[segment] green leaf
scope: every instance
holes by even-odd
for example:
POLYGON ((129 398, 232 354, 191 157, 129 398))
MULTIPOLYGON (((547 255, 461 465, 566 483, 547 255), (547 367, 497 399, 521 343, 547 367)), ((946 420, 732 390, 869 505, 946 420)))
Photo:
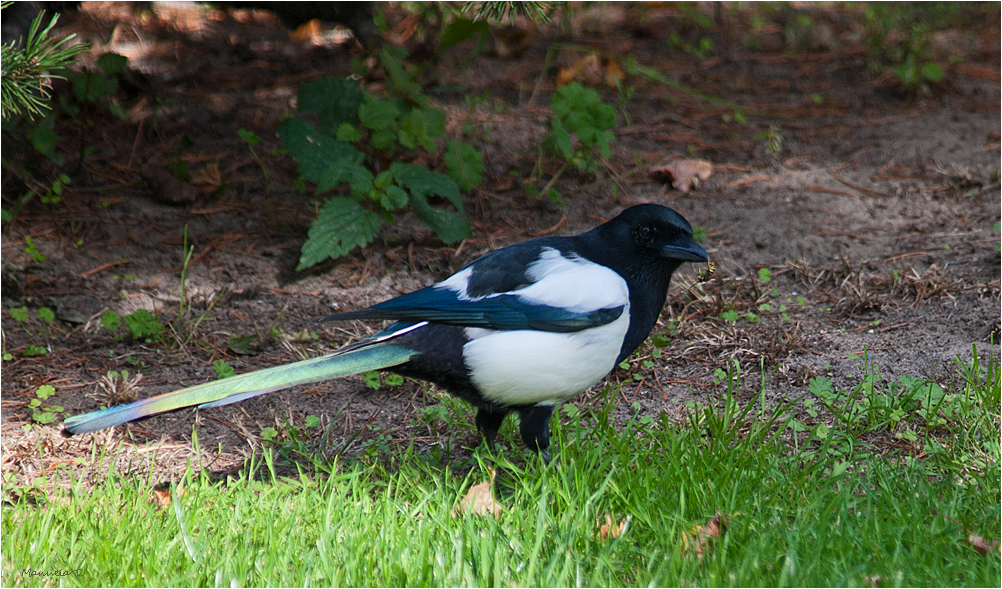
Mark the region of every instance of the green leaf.
POLYGON ((54 312, 46 307, 40 307, 37 312, 37 315, 39 319, 46 323, 52 323, 55 318, 54 312))
POLYGON ((934 83, 938 83, 942 79, 943 73, 939 65, 935 62, 929 61, 922 66, 922 76, 934 83))
POLYGON ((57 418, 57 414, 52 412, 44 411, 37 411, 32 414, 32 419, 38 423, 43 424, 47 424, 53 422, 57 418))
POLYGON ((264 427, 260 433, 260 437, 265 440, 268 441, 276 439, 278 435, 278 431, 273 427, 264 427))
POLYGON ((459 212, 463 214, 463 204, 457 183, 444 174, 433 172, 422 166, 413 164, 403 164, 396 161, 390 168, 399 184, 409 190, 413 196, 425 198, 430 195, 437 195, 448 199, 456 207, 459 212))
POLYGON ((393 211, 398 210, 406 206, 409 201, 407 192, 403 189, 396 185, 390 185, 380 196, 380 205, 388 211, 393 211))
POLYGON ((767 283, 771 281, 771 269, 763 267, 758 269, 758 277, 762 282, 767 283))
POLYGON ((314 428, 320 425, 320 419, 315 415, 306 415, 304 419, 304 426, 308 428, 314 428))
POLYGON ((371 172, 362 165, 343 160, 334 163, 329 167, 317 183, 316 194, 321 194, 329 191, 343 183, 349 183, 352 195, 358 197, 368 193, 372 188, 373 177, 371 172))
POLYGON ((60 138, 55 131, 55 115, 45 117, 29 127, 25 134, 37 151, 45 155, 51 159, 58 165, 63 165, 64 160, 55 150, 60 138))
POLYGON ((359 108, 365 100, 368 95, 355 80, 329 77, 310 82, 300 84, 298 91, 298 110, 313 112, 318 115, 321 130, 330 135, 337 133, 344 122, 353 125, 359 122, 359 108))
POLYGON ((571 142, 569 133, 561 121, 559 117, 553 117, 551 124, 555 145, 559 153, 566 159, 570 159, 573 155, 573 147, 571 142))
POLYGON ((119 54, 109 52, 101 55, 97 60, 97 64, 102 70, 106 76, 120 76, 124 71, 128 60, 126 57, 119 54))
POLYGON ((233 336, 227 339, 227 345, 230 350, 237 354, 244 355, 250 355, 254 353, 251 349, 251 345, 256 341, 256 337, 253 335, 245 335, 241 336, 233 336))
POLYGON ((229 363, 224 360, 218 360, 213 363, 213 367, 219 379, 224 379, 235 375, 235 370, 229 363))
POLYGON ((55 394, 55 388, 50 385, 40 385, 36 390, 36 396, 38 399, 45 400, 55 394))
POLYGON ((336 139, 318 131, 309 122, 296 118, 291 118, 283 122, 279 127, 277 133, 289 155, 299 163, 301 176, 317 184, 321 183, 328 172, 333 168, 337 169, 362 164, 364 156, 350 144, 336 139))
POLYGON ((470 236, 471 230, 467 221, 462 217, 452 212, 433 208, 424 197, 414 195, 412 199, 415 212, 428 226, 432 228, 438 238, 445 244, 454 244, 462 241, 470 236))
POLYGON ((415 102, 422 107, 427 106, 427 97, 421 95, 421 85, 413 80, 411 74, 405 69, 403 59, 407 54, 406 50, 401 47, 387 44, 382 49, 378 58, 389 75, 387 82, 387 90, 394 95, 407 98, 415 102))
POLYGON ((397 143, 398 137, 397 133, 392 129, 383 129, 378 131, 373 132, 370 137, 370 143, 373 148, 391 151, 393 150, 397 143))
POLYGON ((390 100, 374 100, 361 105, 358 110, 359 119, 362 125, 374 131, 386 130, 394 128, 397 123, 397 119, 401 114, 398 108, 390 100))
POLYGON ((149 310, 140 309, 131 314, 124 316, 124 318, 127 328, 135 339, 148 338, 158 338, 163 331, 164 327, 149 310))
POLYGON ((731 309, 720 314, 720 318, 728 322, 736 322, 739 317, 738 313, 735 310, 731 309))
POLYGON ((448 25, 443 32, 440 38, 439 50, 443 51, 455 45, 471 40, 476 36, 488 36, 490 29, 489 24, 485 21, 475 21, 461 18, 457 18, 448 25))
POLYGON ((468 223, 461 215, 434 207, 427 198, 430 194, 447 198, 462 214, 463 210, 458 185, 446 175, 428 170, 422 166, 395 162, 390 168, 398 182, 411 192, 411 202, 417 215, 429 226, 444 243, 449 244, 457 243, 469 237, 471 231, 468 223))
POLYGON ((12 318, 21 323, 28 322, 30 318, 29 317, 28 310, 26 306, 11 308, 10 311, 12 318))
POLYGON ((387 374, 385 378, 385 383, 389 386, 401 386, 404 382, 404 377, 397 374, 387 374))
POLYGON ((327 258, 337 258, 346 254, 358 246, 365 246, 373 240, 380 226, 380 218, 374 213, 363 209, 358 203, 344 198, 337 197, 328 199, 322 208, 317 219, 310 228, 307 241, 303 245, 297 270, 308 268, 327 258))
POLYGON ((392 170, 385 170, 374 178, 373 183, 374 187, 380 190, 385 190, 394 184, 394 176, 392 170))
POLYGON ((345 141, 351 143, 355 143, 361 141, 363 137, 360 131, 350 123, 344 122, 338 126, 336 138, 341 141, 345 141))
POLYGON ((101 318, 101 322, 104 327, 110 331, 115 331, 121 326, 121 318, 117 312, 108 310, 102 313, 101 318))
POLYGON ((811 379, 808 386, 808 390, 813 394, 821 396, 822 394, 833 392, 834 388, 831 380, 823 377, 817 377, 811 379))
POLYGON ((467 190, 479 186, 482 180, 483 162, 481 154, 470 145, 457 141, 450 141, 447 145, 447 150, 445 155, 446 167, 446 174, 459 185, 460 189, 467 190))
POLYGON ((251 147, 255 146, 260 140, 260 137, 251 131, 247 130, 241 128, 237 130, 238 135, 251 147))
POLYGON ((413 149, 419 145, 430 153, 437 153, 438 147, 434 139, 444 137, 445 131, 443 111, 436 109, 426 108, 428 109, 414 109, 401 119, 398 135, 401 145, 413 149))
POLYGON ((48 354, 48 350, 44 346, 34 345, 28 345, 25 347, 24 356, 43 356, 48 354))
POLYGON ((379 373, 376 371, 367 371, 362 376, 363 383, 368 387, 372 389, 378 389, 381 385, 379 373))

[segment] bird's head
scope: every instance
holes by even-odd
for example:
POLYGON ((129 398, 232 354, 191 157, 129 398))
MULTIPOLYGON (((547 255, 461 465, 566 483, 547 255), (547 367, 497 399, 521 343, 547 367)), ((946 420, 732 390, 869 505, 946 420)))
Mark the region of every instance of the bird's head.
POLYGON ((707 262, 708 255, 704 248, 694 241, 692 228, 686 219, 670 208, 655 204, 643 204, 626 209, 613 219, 582 236, 594 247, 599 247, 605 250, 600 256, 605 264, 624 275, 640 280, 649 280, 656 275, 666 274, 665 278, 670 278, 671 273, 685 262, 707 262))

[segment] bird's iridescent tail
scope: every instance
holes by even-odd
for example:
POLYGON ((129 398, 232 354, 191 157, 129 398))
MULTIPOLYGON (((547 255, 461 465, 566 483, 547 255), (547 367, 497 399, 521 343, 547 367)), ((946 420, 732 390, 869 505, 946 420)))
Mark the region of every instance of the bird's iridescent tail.
POLYGON ((198 385, 131 403, 68 418, 64 423, 64 433, 79 434, 107 428, 141 418, 195 405, 204 408, 221 406, 296 385, 330 379, 394 366, 405 363, 417 352, 402 346, 391 344, 377 344, 359 348, 351 347, 325 356, 239 375, 224 379, 198 385))

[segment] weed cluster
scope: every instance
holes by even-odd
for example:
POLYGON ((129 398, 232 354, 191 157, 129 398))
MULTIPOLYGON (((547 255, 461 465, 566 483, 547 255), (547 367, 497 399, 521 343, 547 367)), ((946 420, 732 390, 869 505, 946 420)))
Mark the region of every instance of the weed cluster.
POLYGON ((480 182, 483 165, 480 154, 468 144, 450 141, 444 159, 448 173, 433 172, 423 165, 402 163, 401 157, 414 158, 419 150, 431 156, 438 153, 437 140, 445 136, 444 112, 430 106, 419 85, 404 66, 400 52, 386 47, 379 56, 387 74, 388 98, 377 98, 349 79, 324 79, 299 86, 299 112, 316 115, 316 126, 303 118, 290 118, 279 127, 278 134, 286 150, 299 164, 302 177, 316 184, 315 194, 321 195, 340 187, 347 187, 348 196, 325 197, 316 222, 311 226, 297 269, 307 268, 329 257, 336 258, 372 241, 383 221, 389 221, 406 209, 412 210, 446 244, 458 243, 470 235, 469 225, 464 218, 460 190, 476 187, 480 182), (436 198, 444 199, 456 212, 434 205, 436 198))

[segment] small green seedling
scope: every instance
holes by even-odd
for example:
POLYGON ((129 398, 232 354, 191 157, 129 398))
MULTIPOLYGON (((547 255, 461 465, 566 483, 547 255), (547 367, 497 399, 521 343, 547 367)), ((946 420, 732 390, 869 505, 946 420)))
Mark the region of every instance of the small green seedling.
POLYGON ((46 256, 38 251, 37 246, 30 236, 25 236, 25 246, 24 250, 27 255, 31 256, 32 260, 37 263, 42 263, 46 261, 46 256))
POLYGON ((50 385, 41 385, 36 389, 35 396, 29 403, 29 408, 33 409, 32 420, 40 424, 48 424, 58 419, 60 413, 64 412, 64 407, 55 405, 46 405, 42 402, 55 394, 55 388, 50 385))
POLYGON ((212 365, 219 379, 224 379, 235 375, 235 370, 229 363, 224 360, 217 360, 212 365))

